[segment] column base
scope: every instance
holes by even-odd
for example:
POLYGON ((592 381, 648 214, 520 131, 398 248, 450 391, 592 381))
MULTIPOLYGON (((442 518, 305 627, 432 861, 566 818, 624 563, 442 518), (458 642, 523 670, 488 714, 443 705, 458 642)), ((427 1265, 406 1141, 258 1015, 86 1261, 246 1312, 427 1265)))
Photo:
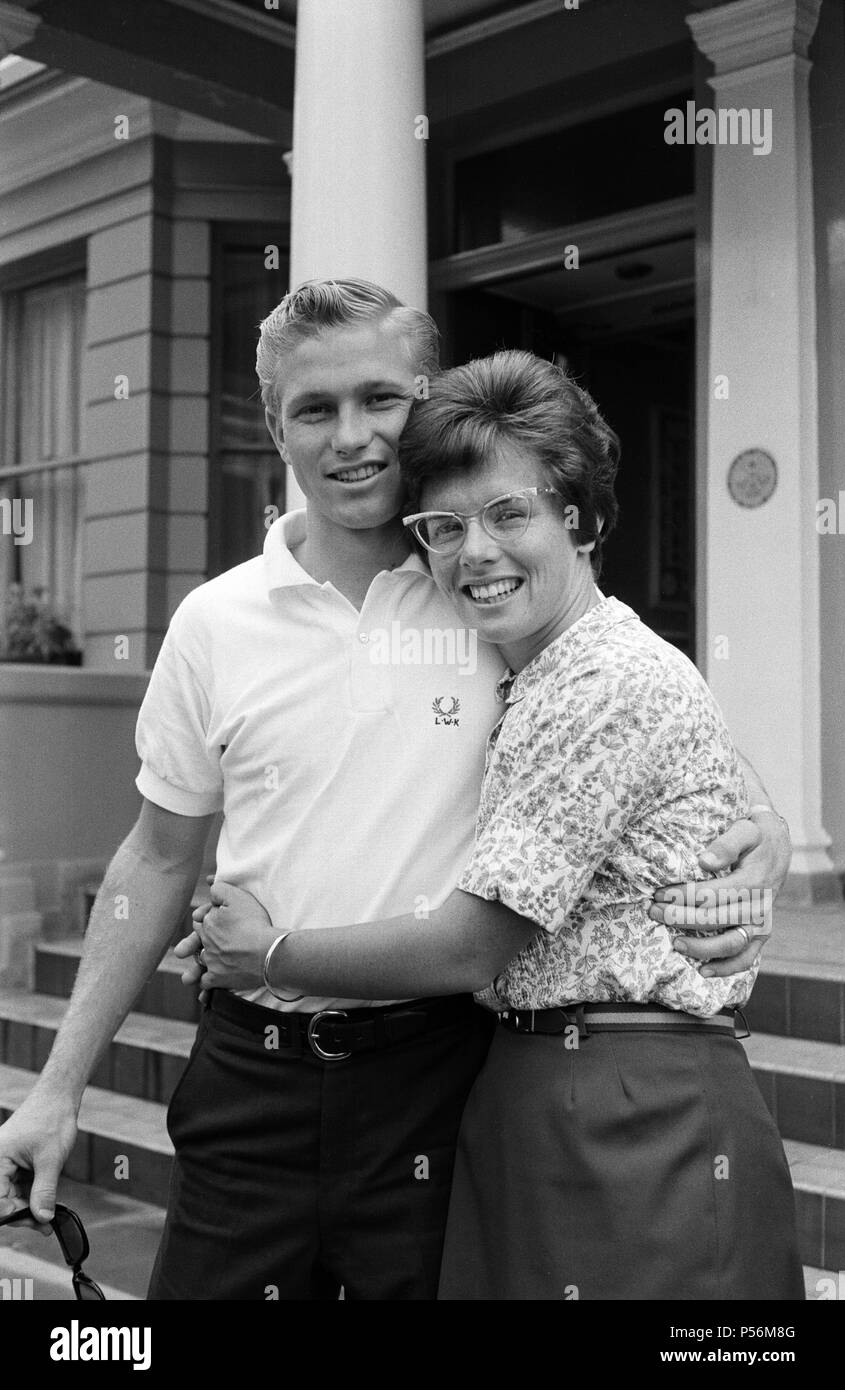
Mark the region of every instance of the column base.
POLYGON ((842 903, 845 898, 845 879, 832 868, 805 872, 790 871, 776 901, 776 908, 782 905, 805 907, 823 903, 842 903))
POLYGON ((23 911, 0 916, 0 987, 32 992, 35 987, 35 945, 41 934, 42 922, 41 914, 35 911, 23 911))

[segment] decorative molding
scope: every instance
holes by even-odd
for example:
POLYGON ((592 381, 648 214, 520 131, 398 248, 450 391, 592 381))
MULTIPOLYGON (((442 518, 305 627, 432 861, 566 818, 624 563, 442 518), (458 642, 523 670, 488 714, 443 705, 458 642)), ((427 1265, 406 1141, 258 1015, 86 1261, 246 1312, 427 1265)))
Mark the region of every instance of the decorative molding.
POLYGON ((757 66, 769 60, 795 55, 805 58, 817 23, 822 0, 733 0, 714 9, 687 17, 686 22, 700 51, 715 64, 716 73, 720 74, 757 66))
POLYGON ((458 253, 435 262, 430 267, 430 288, 449 290, 493 283, 499 280, 549 269, 562 263, 566 245, 574 243, 582 249, 582 260, 616 253, 670 240, 693 232, 695 224, 695 203, 693 197, 684 197, 534 235, 515 242, 502 243, 458 253))
POLYGON ((21 664, 0 662, 0 706, 12 704, 38 704, 130 706, 138 707, 146 691, 149 674, 136 672, 118 672, 27 663, 21 664))
POLYGON ((174 140, 260 145, 272 144, 262 136, 250 136, 238 129, 220 125, 133 94, 119 91, 80 76, 51 82, 21 92, 20 99, 0 106, 0 129, 3 133, 0 156, 0 178, 4 192, 39 181, 95 158, 155 134, 174 140), (114 140, 114 116, 118 111, 129 119, 130 141, 122 142, 114 140), (53 114, 52 107, 60 104, 60 110, 53 114))
POLYGON ((168 0, 173 4, 201 15, 206 18, 219 21, 239 30, 244 31, 288 49, 295 49, 295 25, 280 18, 273 18, 269 12, 253 11, 230 0, 168 0))
MULTIPOLYGON (((482 41, 538 20, 566 12, 562 0, 534 0, 518 8, 477 20, 455 28, 428 41, 425 46, 426 58, 436 57, 482 41)), ((581 0, 581 5, 587 1, 581 0)))
POLYGON ((9 4, 2 0, 0 4, 0 58, 17 53, 17 47, 32 39, 41 22, 40 16, 23 9, 16 5, 9 4))

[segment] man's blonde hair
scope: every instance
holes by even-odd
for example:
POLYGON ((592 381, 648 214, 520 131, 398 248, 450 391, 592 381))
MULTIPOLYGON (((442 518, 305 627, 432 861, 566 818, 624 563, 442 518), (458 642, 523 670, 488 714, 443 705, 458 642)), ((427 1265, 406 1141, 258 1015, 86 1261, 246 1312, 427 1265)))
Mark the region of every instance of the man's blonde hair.
POLYGON ((405 305, 391 292, 373 283, 357 279, 309 280, 288 293, 262 323, 256 356, 256 367, 264 406, 273 412, 277 411, 281 357, 304 338, 315 337, 325 329, 355 326, 370 322, 387 322, 398 327, 408 340, 416 367, 420 374, 433 376, 439 368, 439 334, 434 320, 425 312, 405 305))

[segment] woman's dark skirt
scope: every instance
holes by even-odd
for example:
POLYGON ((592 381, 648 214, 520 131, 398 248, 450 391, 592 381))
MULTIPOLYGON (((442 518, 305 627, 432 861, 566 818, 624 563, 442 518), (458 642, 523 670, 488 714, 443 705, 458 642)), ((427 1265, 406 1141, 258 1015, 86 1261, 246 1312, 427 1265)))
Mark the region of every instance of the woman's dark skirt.
POLYGON ((797 1245, 793 1190, 780 1137, 759 1092, 740 1043, 729 1036, 651 1032, 594 1033, 569 1050, 561 1037, 513 1034, 500 1027, 463 1113, 438 1297, 447 1300, 804 1300, 804 1283, 797 1245))

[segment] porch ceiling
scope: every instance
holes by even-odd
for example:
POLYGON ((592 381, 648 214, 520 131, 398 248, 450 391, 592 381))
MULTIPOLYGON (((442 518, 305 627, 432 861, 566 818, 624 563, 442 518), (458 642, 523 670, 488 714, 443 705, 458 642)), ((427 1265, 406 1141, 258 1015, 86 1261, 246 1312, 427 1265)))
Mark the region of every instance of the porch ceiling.
POLYGON ((240 6, 172 3, 168 0, 144 0, 143 4, 125 4, 123 0, 23 0, 18 7, 41 19, 31 38, 15 47, 20 55, 51 67, 121 89, 290 146, 292 125, 294 53, 286 27, 274 33, 272 17, 247 26, 238 24, 240 6), (273 60, 268 62, 268 41, 274 44, 273 60))
MULTIPOLYGON (((439 34, 492 15, 517 11, 524 8, 538 9, 537 0, 424 0, 424 20, 426 33, 430 35, 439 34)), ((278 0, 278 14, 289 23, 294 24, 296 18, 297 0, 278 0)), ((238 7, 255 11, 255 0, 231 0, 238 7)), ((563 0, 555 0, 560 5, 563 0)))
MULTIPOLYGON (((39 21, 32 35, 16 45, 16 53, 54 69, 85 77, 271 140, 287 148, 292 141, 296 0, 279 0, 279 10, 268 10, 256 0, 147 0, 133 4, 118 0, 6 0, 5 10, 27 12, 39 21)), ((543 87, 550 89, 607 64, 611 55, 619 64, 654 63, 674 49, 688 54, 690 42, 679 0, 579 0, 583 12, 575 24, 560 0, 424 0, 431 121, 459 122, 472 113, 543 87)), ((711 0, 687 0, 687 5, 705 6, 711 0)))

